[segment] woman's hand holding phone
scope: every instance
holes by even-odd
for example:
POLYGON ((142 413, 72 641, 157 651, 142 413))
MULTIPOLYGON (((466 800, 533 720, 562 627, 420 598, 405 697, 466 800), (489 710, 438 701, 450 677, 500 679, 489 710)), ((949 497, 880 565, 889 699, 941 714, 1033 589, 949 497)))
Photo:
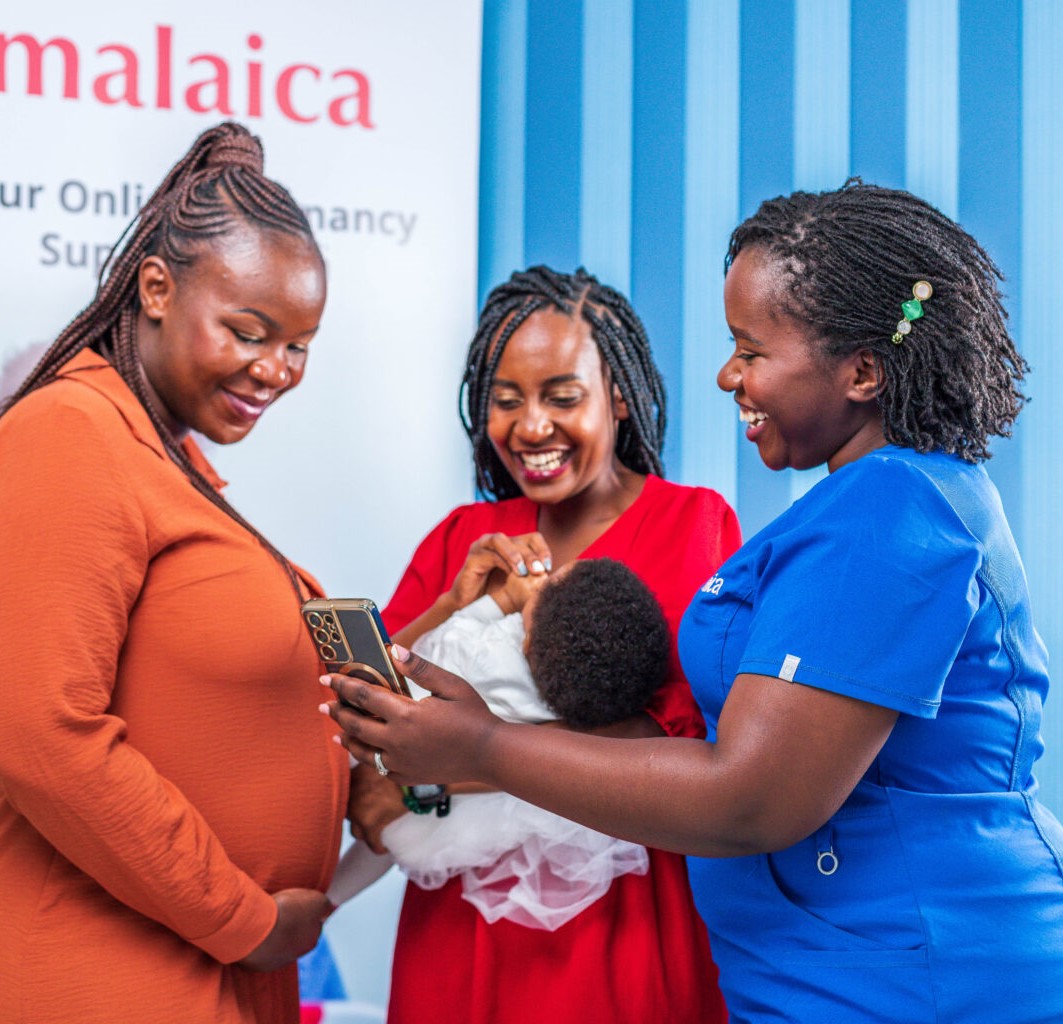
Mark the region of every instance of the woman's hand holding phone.
POLYGON ((409 698, 410 694, 402 675, 396 672, 387 650, 390 641, 376 605, 371 600, 362 598, 342 599, 321 599, 307 600, 302 607, 304 621, 315 643, 320 658, 328 671, 357 677, 409 698))
POLYGON ((379 753, 393 781, 408 785, 430 782, 454 783, 472 781, 493 784, 482 764, 493 732, 500 727, 511 728, 491 713, 483 698, 463 679, 394 644, 390 651, 397 670, 432 693, 429 698, 413 702, 357 679, 334 673, 321 679, 324 684, 330 686, 340 699, 327 705, 328 712, 343 731, 342 744, 362 765, 373 765, 379 753))

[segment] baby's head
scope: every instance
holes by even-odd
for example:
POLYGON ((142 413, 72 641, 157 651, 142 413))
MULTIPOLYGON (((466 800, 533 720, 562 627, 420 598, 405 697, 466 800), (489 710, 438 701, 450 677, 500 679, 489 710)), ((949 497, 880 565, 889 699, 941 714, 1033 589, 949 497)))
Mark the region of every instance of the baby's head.
POLYGON ((612 724, 641 712, 666 678, 670 648, 670 633, 662 611, 652 592, 628 567, 610 558, 575 561, 552 575, 525 606, 526 652, 533 679, 545 703, 566 723, 577 728, 590 728, 612 724))

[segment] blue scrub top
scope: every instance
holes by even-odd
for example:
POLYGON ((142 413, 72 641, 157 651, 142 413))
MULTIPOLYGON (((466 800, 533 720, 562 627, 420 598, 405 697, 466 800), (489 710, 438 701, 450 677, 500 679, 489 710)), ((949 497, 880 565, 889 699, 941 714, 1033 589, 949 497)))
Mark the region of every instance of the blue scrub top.
POLYGON ((709 740, 731 684, 740 672, 775 678, 764 685, 808 685, 898 710, 896 727, 864 778, 837 814, 812 836, 779 853, 727 859, 688 858, 698 909, 708 925, 732 1021, 869 1022, 1063 1022, 1063 828, 1037 801, 1033 766, 1042 751, 1039 722, 1048 685, 1046 652, 1032 625, 1025 575, 997 493, 984 470, 953 457, 887 446, 835 471, 740 549, 696 595, 682 622, 679 641, 683 666, 709 725, 709 740))

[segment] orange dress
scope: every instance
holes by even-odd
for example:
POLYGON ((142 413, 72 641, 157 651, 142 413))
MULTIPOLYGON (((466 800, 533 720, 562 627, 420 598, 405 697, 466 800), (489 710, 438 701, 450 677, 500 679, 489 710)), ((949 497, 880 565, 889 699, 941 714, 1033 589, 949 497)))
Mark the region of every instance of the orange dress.
MULTIPOLYGON (((253 1024, 288 1024, 299 1019, 296 966, 262 975, 233 965, 266 937, 276 920, 271 892, 290 887, 325 889, 333 869, 346 800, 347 754, 329 739, 333 725, 316 710, 321 700, 316 653, 300 621, 296 594, 283 569, 255 538, 201 495, 167 456, 146 412, 111 366, 87 350, 71 359, 59 380, 28 396, 0 421, 0 970, 0 1020, 7 1024, 253 1024)), ((190 440, 187 449, 213 480, 213 472, 190 440)))

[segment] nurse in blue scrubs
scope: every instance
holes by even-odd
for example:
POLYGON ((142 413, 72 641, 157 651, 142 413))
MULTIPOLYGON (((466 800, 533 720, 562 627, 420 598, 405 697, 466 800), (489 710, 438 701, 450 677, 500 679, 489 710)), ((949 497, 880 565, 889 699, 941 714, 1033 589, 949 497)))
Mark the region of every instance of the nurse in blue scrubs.
POLYGON ((1042 750, 1039 722, 1048 684, 1046 652, 1033 626, 1026 578, 997 493, 983 468, 991 436, 1007 436, 1024 400, 1019 388, 1027 367, 1007 332, 995 265, 973 239, 940 212, 907 193, 852 183, 834 192, 792 195, 767 202, 731 236, 724 296, 734 348, 718 376, 767 467, 827 468, 829 474, 707 580, 686 614, 679 638, 683 664, 709 724, 708 740, 615 740, 499 723, 461 682, 406 652, 396 652, 401 669, 440 697, 411 706, 365 685, 333 678, 333 686, 382 722, 331 706, 351 751, 366 764, 379 756, 398 781, 475 779, 620 837, 689 854, 691 885, 708 928, 733 1022, 1063 1022, 1063 827, 1038 801, 1034 765, 1042 750))

